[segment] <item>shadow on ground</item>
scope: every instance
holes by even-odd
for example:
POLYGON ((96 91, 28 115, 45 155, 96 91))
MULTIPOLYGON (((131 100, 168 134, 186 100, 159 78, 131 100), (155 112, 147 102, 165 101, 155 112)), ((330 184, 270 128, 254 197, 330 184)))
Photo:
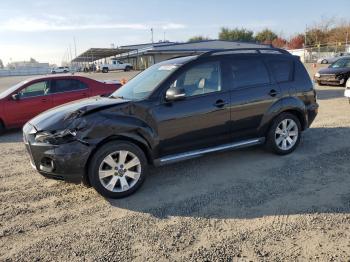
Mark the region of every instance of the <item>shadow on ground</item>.
POLYGON ((345 87, 339 87, 335 86, 333 87, 318 87, 316 90, 317 94, 317 98, 321 100, 325 100, 337 98, 344 98, 345 100, 344 93, 345 87))
POLYGON ((15 129, 13 130, 9 130, 4 133, 0 135, 0 144, 3 143, 12 143, 19 142, 23 141, 22 132, 20 129, 15 129))
POLYGON ((350 128, 312 128, 305 135, 304 140, 296 152, 287 156, 279 156, 269 153, 258 147, 235 151, 213 154, 200 158, 151 170, 150 175, 141 189, 132 196, 119 200, 109 200, 112 206, 139 212, 147 213, 159 218, 166 218, 172 216, 183 216, 213 218, 253 218, 271 215, 286 215, 307 213, 330 212, 350 213, 350 194, 348 188, 350 181, 350 167, 348 160, 350 156, 350 143, 343 140, 341 136, 350 137, 350 128), (328 142, 333 144, 326 150, 328 142))

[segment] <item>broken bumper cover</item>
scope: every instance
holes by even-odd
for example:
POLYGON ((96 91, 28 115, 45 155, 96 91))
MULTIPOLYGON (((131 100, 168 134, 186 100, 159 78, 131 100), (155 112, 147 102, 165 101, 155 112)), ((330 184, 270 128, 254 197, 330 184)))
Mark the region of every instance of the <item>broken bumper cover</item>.
POLYGON ((66 144, 54 145, 46 143, 39 143, 35 141, 35 133, 32 132, 33 128, 30 124, 26 124, 23 130, 23 137, 26 149, 29 154, 32 167, 36 169, 41 174, 46 177, 56 179, 63 180, 74 183, 79 183, 83 181, 85 173, 85 166, 92 150, 92 148, 78 141, 73 141, 66 144))

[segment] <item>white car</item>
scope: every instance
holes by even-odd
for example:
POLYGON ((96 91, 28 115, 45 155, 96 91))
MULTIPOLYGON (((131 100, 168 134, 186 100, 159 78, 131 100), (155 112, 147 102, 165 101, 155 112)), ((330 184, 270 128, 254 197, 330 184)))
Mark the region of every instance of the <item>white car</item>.
POLYGON ((52 74, 61 73, 66 73, 70 72, 70 71, 69 67, 55 67, 57 68, 53 68, 51 71, 52 74))
POLYGON ((336 54, 332 57, 324 57, 317 60, 317 63, 320 64, 331 64, 342 58, 347 57, 349 57, 350 59, 350 53, 339 53, 337 54, 336 54))
POLYGON ((346 83, 346 85, 344 95, 346 97, 349 99, 349 104, 350 102, 350 78, 349 78, 346 83))
POLYGON ((97 71, 100 71, 104 73, 108 73, 110 71, 116 70, 120 70, 129 71, 133 69, 133 68, 132 64, 128 63, 123 63, 122 61, 116 60, 112 60, 110 64, 101 64, 97 65, 97 71))

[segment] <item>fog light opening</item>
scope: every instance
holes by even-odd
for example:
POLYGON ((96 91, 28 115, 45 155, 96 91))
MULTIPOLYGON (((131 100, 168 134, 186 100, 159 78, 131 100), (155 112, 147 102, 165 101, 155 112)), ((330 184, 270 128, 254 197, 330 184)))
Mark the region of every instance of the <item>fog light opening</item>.
POLYGON ((53 172, 55 168, 55 165, 53 160, 47 157, 45 157, 41 160, 40 169, 41 171, 48 172, 53 172))

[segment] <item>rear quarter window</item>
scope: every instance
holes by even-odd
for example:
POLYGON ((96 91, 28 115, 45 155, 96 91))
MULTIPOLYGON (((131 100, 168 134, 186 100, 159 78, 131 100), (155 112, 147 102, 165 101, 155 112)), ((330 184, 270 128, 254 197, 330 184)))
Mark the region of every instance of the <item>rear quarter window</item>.
POLYGON ((293 61, 287 60, 286 60, 273 59, 268 61, 268 64, 274 78, 278 83, 293 81, 293 61))

